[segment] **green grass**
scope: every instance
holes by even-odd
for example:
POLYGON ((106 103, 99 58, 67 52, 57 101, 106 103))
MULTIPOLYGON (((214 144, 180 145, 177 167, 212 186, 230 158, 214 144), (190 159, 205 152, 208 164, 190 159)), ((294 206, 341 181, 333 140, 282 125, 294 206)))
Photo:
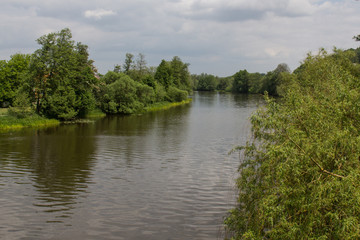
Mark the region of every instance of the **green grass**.
POLYGON ((58 120, 52 119, 47 119, 43 117, 36 115, 31 116, 24 118, 17 118, 12 116, 4 115, 0 118, 0 130, 7 130, 18 129, 26 127, 39 127, 54 126, 59 124, 60 123, 58 120))
POLYGON ((182 105, 191 103, 192 101, 192 99, 188 98, 190 99, 185 100, 181 102, 160 102, 152 104, 149 106, 145 108, 145 112, 151 112, 163 110, 166 110, 170 108, 182 105))
POLYGON ((95 109, 86 114, 85 118, 101 118, 106 116, 106 114, 99 109, 95 109))
POLYGON ((8 108, 0 108, 0 116, 2 116, 7 115, 8 111, 8 108))

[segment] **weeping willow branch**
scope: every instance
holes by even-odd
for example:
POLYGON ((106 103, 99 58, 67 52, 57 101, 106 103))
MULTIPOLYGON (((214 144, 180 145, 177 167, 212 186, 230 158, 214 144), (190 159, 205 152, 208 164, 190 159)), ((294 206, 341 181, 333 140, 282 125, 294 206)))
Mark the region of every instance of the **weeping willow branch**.
MULTIPOLYGON (((310 159, 321 171, 322 172, 335 177, 341 178, 345 178, 344 176, 333 173, 325 169, 314 159, 310 156, 309 157, 310 159)), ((304 155, 308 155, 297 143, 286 134, 286 137, 301 151, 304 155)))

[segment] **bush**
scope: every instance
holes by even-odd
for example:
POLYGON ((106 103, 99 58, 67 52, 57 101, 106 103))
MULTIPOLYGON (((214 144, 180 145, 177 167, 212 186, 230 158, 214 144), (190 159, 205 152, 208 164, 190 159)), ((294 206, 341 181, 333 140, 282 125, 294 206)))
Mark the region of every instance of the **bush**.
POLYGON ((168 88, 167 95, 167 100, 171 102, 180 102, 187 99, 188 95, 188 92, 183 90, 181 90, 175 87, 171 86, 168 88))

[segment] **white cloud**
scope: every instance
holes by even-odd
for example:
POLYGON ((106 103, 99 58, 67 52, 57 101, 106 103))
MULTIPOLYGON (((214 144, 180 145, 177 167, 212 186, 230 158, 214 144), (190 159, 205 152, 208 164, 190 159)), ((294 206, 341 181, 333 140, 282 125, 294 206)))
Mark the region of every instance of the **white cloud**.
POLYGON ((190 70, 194 73, 205 72, 222 76, 230 75, 241 69, 246 69, 250 72, 265 72, 273 70, 280 63, 286 63, 294 70, 304 58, 308 51, 315 51, 321 47, 330 49, 334 46, 341 48, 359 47, 359 43, 351 38, 360 33, 359 23, 360 1, 351 0, 193 0, 122 0, 120 5, 118 0, 87 0, 85 6, 83 1, 75 0, 52 1, 42 0, 3 0, 0 10, 0 30, 7 33, 0 39, 0 59, 8 59, 10 55, 19 52, 31 52, 39 47, 34 40, 50 32, 56 32, 66 27, 72 30, 74 40, 89 45, 90 55, 102 74, 117 64, 122 64, 126 53, 144 53, 149 66, 157 66, 164 59, 170 59, 176 55, 190 64, 190 70), (70 10, 69 3, 73 6, 70 10))
POLYGON ((93 18, 97 20, 99 20, 106 16, 116 15, 116 13, 114 11, 110 10, 101 9, 98 9, 94 10, 88 10, 84 12, 84 16, 87 18, 93 18))

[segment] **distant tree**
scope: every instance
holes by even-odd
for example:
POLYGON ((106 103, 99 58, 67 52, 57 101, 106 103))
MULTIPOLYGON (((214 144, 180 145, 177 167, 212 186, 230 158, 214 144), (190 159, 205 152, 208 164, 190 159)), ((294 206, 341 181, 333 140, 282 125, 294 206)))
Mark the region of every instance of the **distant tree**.
POLYGON ((146 66, 147 63, 145 59, 145 55, 141 53, 139 53, 137 58, 136 61, 136 69, 139 73, 139 74, 141 78, 144 74, 145 75, 147 67, 146 66))
POLYGON ((217 90, 224 91, 231 91, 232 87, 233 79, 233 77, 221 77, 219 78, 218 78, 217 82, 218 82, 217 86, 217 90))
POLYGON ((164 60, 163 59, 157 68, 157 69, 154 76, 155 80, 165 87, 166 90, 172 83, 171 69, 169 63, 164 60))
POLYGON ((112 114, 130 114, 135 113, 141 110, 145 106, 155 100, 155 93, 153 88, 144 84, 135 81, 125 74, 121 73, 108 72, 104 77, 103 80, 106 84, 107 81, 109 84, 102 85, 99 96, 100 107, 104 112, 112 114))
POLYGON ((124 70, 125 73, 127 74, 134 66, 134 55, 130 53, 126 53, 125 61, 123 66, 124 70))
POLYGON ((261 92, 262 84, 262 80, 264 76, 265 75, 257 72, 255 73, 250 73, 249 75, 249 79, 250 85, 249 83, 250 88, 249 89, 249 93, 259 93, 261 92))
POLYGON ((188 68, 189 64, 187 63, 183 63, 181 59, 177 56, 175 56, 170 63, 170 67, 171 71, 170 71, 172 79, 173 84, 178 88, 183 89, 181 90, 191 91, 191 87, 190 74, 188 68))
POLYGON ((262 91, 260 92, 264 92, 267 91, 269 95, 273 95, 274 96, 278 95, 277 88, 281 83, 281 77, 282 73, 290 73, 290 69, 287 64, 283 63, 280 63, 275 70, 269 72, 264 76, 262 86, 262 91))
POLYGON ((358 36, 355 36, 352 38, 356 40, 354 41, 360 41, 360 35, 356 35, 358 36))
POLYGON ((117 64, 114 66, 114 68, 113 72, 118 73, 122 72, 121 71, 121 65, 117 64))
POLYGON ((233 88, 233 92, 244 93, 249 93, 250 83, 249 84, 250 77, 249 72, 248 74, 247 70, 241 70, 234 75, 233 88))
POLYGON ((196 89, 202 91, 212 91, 216 90, 217 84, 216 78, 215 76, 210 74, 203 73, 194 77, 198 78, 197 79, 197 85, 196 89))

